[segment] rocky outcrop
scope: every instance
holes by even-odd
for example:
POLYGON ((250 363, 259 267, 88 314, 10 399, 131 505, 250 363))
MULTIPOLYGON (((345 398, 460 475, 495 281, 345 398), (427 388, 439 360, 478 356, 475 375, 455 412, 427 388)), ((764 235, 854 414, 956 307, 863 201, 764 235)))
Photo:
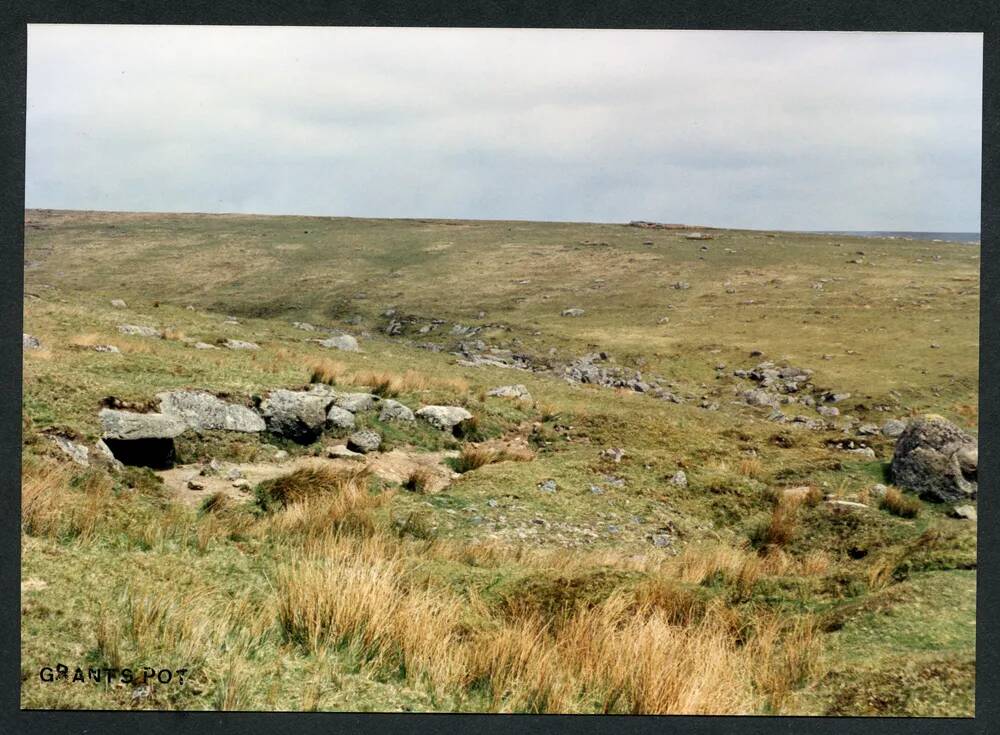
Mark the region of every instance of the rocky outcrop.
POLYGON ((187 430, 187 425, 180 417, 156 413, 139 413, 105 408, 100 411, 99 416, 103 431, 102 439, 116 459, 126 465, 146 466, 159 469, 168 468, 173 465, 175 458, 174 438, 187 430))
POLYGON ((894 484, 917 493, 924 499, 936 502, 952 502, 974 498, 978 488, 978 452, 976 439, 942 417, 935 415, 926 415, 910 422, 897 441, 891 467, 894 484))
POLYGON ((197 431, 212 430, 219 430, 251 433, 264 431, 266 427, 265 422, 257 412, 245 406, 228 403, 206 391, 174 391, 156 394, 160 401, 160 413, 179 417, 192 429, 197 431))
POLYGON ((327 421, 327 409, 331 402, 330 397, 310 392, 279 389, 272 392, 268 398, 261 403, 261 409, 268 431, 274 434, 301 444, 308 444, 318 439, 327 421))
POLYGON ((67 437, 59 435, 54 435, 52 439, 56 446, 67 456, 74 462, 84 467, 89 467, 89 451, 87 447, 72 441, 67 437))

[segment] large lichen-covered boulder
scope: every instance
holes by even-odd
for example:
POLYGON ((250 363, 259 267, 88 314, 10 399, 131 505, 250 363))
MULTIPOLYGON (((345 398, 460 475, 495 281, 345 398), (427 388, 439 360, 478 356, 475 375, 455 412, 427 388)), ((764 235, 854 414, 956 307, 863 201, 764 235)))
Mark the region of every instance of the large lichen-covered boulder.
POLYGON ((180 417, 191 428, 197 431, 210 430, 221 430, 251 433, 265 431, 266 425, 262 417, 249 407, 228 403, 206 391, 173 391, 158 394, 161 413, 180 417))
POLYGON ((261 404, 261 411, 269 431, 274 434, 302 444, 308 444, 316 440, 322 432, 327 419, 327 409, 332 401, 330 397, 315 393, 280 389, 274 391, 261 404))
POLYGON ((978 487, 978 451, 976 439, 949 421, 940 416, 929 414, 909 422, 897 441, 891 467, 894 484, 917 493, 925 500, 937 502, 953 502, 975 497, 978 487))
POLYGON ((174 438, 184 432, 188 427, 184 420, 177 416, 158 413, 141 413, 105 408, 98 414, 103 430, 102 439, 116 459, 126 465, 145 466, 156 468, 167 468, 173 465, 175 458, 174 438))
POLYGON ((334 400, 334 404, 339 407, 354 413, 371 410, 375 408, 380 399, 377 395, 366 393, 340 393, 335 396, 334 400))

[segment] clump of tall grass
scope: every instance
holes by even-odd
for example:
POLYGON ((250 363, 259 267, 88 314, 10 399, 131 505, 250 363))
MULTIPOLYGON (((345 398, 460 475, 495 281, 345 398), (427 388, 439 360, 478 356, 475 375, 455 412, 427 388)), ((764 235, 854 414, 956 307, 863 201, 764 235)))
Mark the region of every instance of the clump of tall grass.
POLYGON ((917 498, 905 495, 897 487, 888 487, 880 502, 880 507, 891 514, 904 518, 913 518, 917 516, 921 510, 922 504, 917 498))

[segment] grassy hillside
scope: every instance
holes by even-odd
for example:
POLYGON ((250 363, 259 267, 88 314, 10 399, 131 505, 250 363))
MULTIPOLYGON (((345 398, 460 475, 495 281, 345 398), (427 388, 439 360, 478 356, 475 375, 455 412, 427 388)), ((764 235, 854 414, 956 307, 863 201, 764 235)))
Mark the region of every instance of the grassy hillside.
MULTIPOLYGON (((25 352, 22 702, 27 707, 703 712, 971 715, 974 707, 975 523, 949 517, 949 508, 914 500, 915 515, 881 507, 872 486, 884 482, 894 440, 856 429, 932 410, 975 432, 978 383, 978 246, 702 229, 712 240, 686 240, 686 230, 649 230, 622 225, 28 211, 26 215, 25 328, 42 346, 25 352), (148 404, 160 390, 197 387, 243 400, 315 380, 379 391, 414 408, 435 402, 465 406, 475 417, 475 428, 462 437, 358 414, 398 455, 411 459, 442 451, 450 485, 439 493, 420 492, 418 480, 374 467, 360 474, 323 459, 336 434, 304 447, 271 437, 210 432, 177 440, 181 463, 195 469, 210 459, 242 467, 320 468, 319 481, 295 473, 308 498, 285 506, 265 503, 271 483, 207 504, 148 470, 83 468, 69 462, 48 437, 56 433, 93 446, 102 399, 148 404), (815 392, 851 393, 825 427, 777 421, 740 398, 754 383, 733 373, 767 361, 809 369, 815 392), (37 669, 52 662, 190 667, 188 684, 139 687, 40 682, 37 669), (589 352, 607 352, 605 364, 656 381, 673 397, 566 381, 565 366, 589 352), (363 352, 327 350, 292 321, 357 335, 363 352), (533 371, 467 364, 491 348, 516 353, 533 371), (515 382, 529 388, 528 402, 487 396, 488 389, 515 382), (229 338, 257 342, 259 351, 192 348, 229 338), (119 324, 156 326, 163 339, 121 335, 119 324), (845 451, 846 441, 870 448, 875 454, 845 451), (119 353, 95 352, 95 344, 115 345, 119 353)), ((814 407, 798 402, 780 406, 786 416, 819 417, 814 407)))

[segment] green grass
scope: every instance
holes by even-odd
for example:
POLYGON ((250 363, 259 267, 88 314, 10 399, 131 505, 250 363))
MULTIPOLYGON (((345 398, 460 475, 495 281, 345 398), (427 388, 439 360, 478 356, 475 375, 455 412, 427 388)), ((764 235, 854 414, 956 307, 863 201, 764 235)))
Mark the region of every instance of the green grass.
MULTIPOLYGON (((59 430, 91 443, 100 435, 97 412, 106 396, 143 403, 164 390, 193 387, 250 397, 308 384, 317 360, 342 362, 345 377, 366 371, 414 372, 427 380, 404 387, 396 399, 414 408, 435 402, 465 405, 477 418, 477 440, 518 435, 536 450, 535 460, 471 467, 439 495, 394 490, 378 519, 404 521, 400 544, 454 543, 585 554, 581 569, 543 573, 535 564, 507 558, 494 564, 429 555, 409 570, 413 583, 475 592, 495 611, 517 599, 546 616, 568 602, 589 605, 657 581, 656 566, 713 543, 751 557, 750 538, 773 511, 773 490, 807 483, 843 499, 856 499, 885 477, 893 441, 870 436, 875 462, 828 446, 845 434, 781 426, 736 400, 734 371, 770 359, 812 369, 814 385, 852 394, 840 410, 867 423, 931 410, 974 430, 978 416, 978 246, 719 230, 705 252, 675 232, 592 224, 45 212, 25 213, 44 229, 26 229, 25 331, 39 337, 45 349, 24 355, 25 453, 64 462, 44 433, 59 430), (689 400, 682 405, 597 387, 570 385, 555 375, 457 365, 451 323, 488 326, 477 338, 540 358, 566 359, 604 349, 620 364, 658 375, 689 400), (414 341, 442 344, 440 354, 380 334, 388 310, 448 322, 414 341), (347 329, 360 337, 361 354, 324 350, 292 320, 347 329), (228 337, 258 342, 261 351, 195 350, 179 336, 209 342, 228 337), (484 390, 507 383, 525 383, 536 404, 482 397, 484 390), (122 322, 169 329, 167 340, 122 336, 116 332, 122 322), (101 354, 70 345, 83 334, 120 346, 123 354, 101 354), (607 446, 626 449, 618 465, 599 456, 607 446), (686 489, 667 482, 679 468, 687 473, 686 489), (579 319, 558 316, 570 306, 587 310, 579 319), (719 404, 718 412, 697 407, 702 395, 719 404), (650 543, 664 532, 673 538, 668 549, 650 543), (545 494, 537 486, 551 478, 559 489, 545 494), (845 262, 864 249, 866 266, 845 262), (124 298, 126 310, 110 308, 111 298, 124 298), (668 287, 678 279, 692 284, 687 291, 668 287)), ((144 473, 131 470, 108 490, 109 515, 92 533, 24 534, 22 576, 48 585, 25 594, 22 637, 25 706, 419 710, 482 709, 493 705, 480 695, 438 692, 406 677, 372 672, 346 650, 302 653, 266 624, 254 634, 235 626, 187 649, 201 671, 198 685, 135 704, 124 689, 41 685, 35 669, 53 660, 96 661, 98 623, 127 609, 127 590, 206 593, 206 612, 231 599, 265 611, 277 569, 300 549, 289 541, 247 536, 248 509, 205 513, 179 507, 144 473), (212 648, 224 638, 233 644, 227 656, 212 648)), ((912 519, 891 515, 871 499, 868 511, 836 515, 822 504, 797 510, 795 533, 781 544, 788 565, 742 579, 721 573, 694 587, 699 601, 719 600, 738 617, 767 610, 839 621, 822 636, 827 673, 804 683, 778 710, 814 714, 971 714, 974 683, 975 528, 926 503, 912 519)), ((218 432, 178 440, 182 460, 266 461, 275 446, 296 455, 322 453, 323 441, 306 448, 274 439, 218 432)), ((464 441, 424 425, 381 423, 370 413, 358 421, 383 433, 384 448, 459 449, 464 441)), ((172 658, 170 650, 147 650, 124 635, 120 656, 172 658)), ((87 482, 77 481, 69 500, 90 497, 87 482)), ((795 405, 787 413, 816 414, 795 405)))

